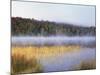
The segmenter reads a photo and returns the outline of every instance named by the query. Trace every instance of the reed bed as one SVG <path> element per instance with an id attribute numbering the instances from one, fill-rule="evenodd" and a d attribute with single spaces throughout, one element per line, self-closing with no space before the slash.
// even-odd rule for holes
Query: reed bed
<path id="1" fill-rule="evenodd" d="M 96 69 L 96 60 L 94 59 L 95 60 L 90 60 L 83 62 L 81 62 L 80 66 L 80 70 L 85 70 Z"/>
<path id="2" fill-rule="evenodd" d="M 66 53 L 69 52 L 67 53 L 80 50 L 80 47 L 78 46 L 41 46 L 43 47 L 39 46 L 41 47 L 37 46 L 27 46 L 25 47 L 12 47 L 12 54 L 11 59 L 12 57 L 11 66 L 11 72 L 12 74 L 16 74 L 17 72 L 17 74 L 21 73 L 19 74 L 24 73 L 28 73 L 39 72 L 43 72 L 43 66 L 39 63 L 38 59 L 49 57 L 58 56 L 56 55 L 64 54 L 66 51 Z"/>
<path id="3" fill-rule="evenodd" d="M 13 54 L 12 52 L 11 60 L 12 58 L 11 63 L 11 74 L 13 75 L 27 73 L 31 73 L 36 72 L 34 73 L 39 72 L 43 72 L 42 66 L 37 60 L 34 56 L 29 58 L 30 57 L 26 58 L 28 57 L 24 54 L 22 53 L 15 53 Z"/>
<path id="4" fill-rule="evenodd" d="M 41 47 L 40 45 L 40 47 L 32 46 L 28 46 L 26 47 L 12 47 L 12 54 L 18 53 L 19 54 L 23 54 L 28 58 L 34 57 L 38 58 L 51 56 L 52 57 L 53 56 L 62 54 L 66 52 L 66 53 L 69 52 L 67 53 L 77 51 L 81 50 L 80 49 L 80 47 L 78 46 L 45 46 Z"/>

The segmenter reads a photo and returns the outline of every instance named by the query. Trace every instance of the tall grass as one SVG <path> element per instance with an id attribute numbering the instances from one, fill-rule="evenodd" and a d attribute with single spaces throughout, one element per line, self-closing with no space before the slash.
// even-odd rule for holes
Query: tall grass
<path id="1" fill-rule="evenodd" d="M 41 58 L 52 57 L 57 55 L 62 54 L 66 52 L 70 52 L 73 51 L 71 52 L 79 50 L 81 48 L 78 46 L 45 46 L 41 47 L 37 46 L 39 47 L 33 46 L 27 46 L 25 47 L 12 47 L 12 54 L 11 59 L 12 57 L 11 66 L 11 73 L 14 74 L 30 73 L 35 72 L 43 72 L 43 66 L 36 60 L 40 60 Z"/>
<path id="2" fill-rule="evenodd" d="M 86 61 L 81 63 L 80 66 L 80 70 L 87 70 L 92 69 L 96 69 L 96 60 L 89 61 L 89 59 L 86 63 Z"/>
<path id="3" fill-rule="evenodd" d="M 16 54 L 12 54 L 11 59 L 12 57 L 11 64 L 11 73 L 12 75 L 26 73 L 38 72 L 42 72 L 43 70 L 42 71 L 42 66 L 38 63 L 35 57 L 28 59 L 30 58 L 27 58 L 24 54 L 20 54 L 14 53 Z"/>
<path id="4" fill-rule="evenodd" d="M 39 58 L 46 57 L 52 56 L 50 57 L 62 54 L 66 52 L 66 53 L 69 52 L 74 52 L 75 50 L 75 52 L 80 50 L 80 47 L 78 46 L 41 46 L 43 47 L 39 46 L 41 47 L 37 46 L 39 47 L 35 46 L 28 46 L 24 47 L 12 47 L 12 53 L 24 54 L 27 58 L 35 57 L 41 59 Z"/>

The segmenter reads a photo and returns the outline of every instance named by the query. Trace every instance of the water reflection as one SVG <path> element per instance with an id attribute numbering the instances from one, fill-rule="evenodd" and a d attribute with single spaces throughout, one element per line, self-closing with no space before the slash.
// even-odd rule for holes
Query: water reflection
<path id="1" fill-rule="evenodd" d="M 61 45 L 66 45 L 64 46 L 71 45 L 78 45 L 80 46 L 80 50 L 76 51 L 66 52 L 62 54 L 60 54 L 50 57 L 44 57 L 37 60 L 43 65 L 43 70 L 44 72 L 59 71 L 75 70 L 80 69 L 80 65 L 83 61 L 84 62 L 92 60 L 95 60 L 96 56 L 96 50 L 95 46 L 96 46 L 95 40 L 96 42 L 95 37 L 91 36 L 92 37 L 87 36 L 81 37 L 78 36 L 74 37 L 56 36 L 57 37 L 51 36 L 53 37 L 32 37 L 26 36 L 28 37 L 12 37 L 12 46 L 23 46 L 32 45 L 36 46 L 34 45 L 42 46 L 40 45 L 44 46 L 48 45 L 53 46 L 58 45 L 56 46 Z"/>
<path id="2" fill-rule="evenodd" d="M 82 48 L 81 50 L 77 52 L 65 53 L 62 55 L 55 56 L 51 58 L 47 59 L 49 58 L 42 58 L 40 59 L 40 63 L 44 66 L 44 70 L 45 72 L 58 71 L 62 71 L 73 70 L 77 70 L 80 66 L 81 62 L 84 62 L 90 60 L 94 60 L 96 56 L 95 49 L 96 48 Z"/>

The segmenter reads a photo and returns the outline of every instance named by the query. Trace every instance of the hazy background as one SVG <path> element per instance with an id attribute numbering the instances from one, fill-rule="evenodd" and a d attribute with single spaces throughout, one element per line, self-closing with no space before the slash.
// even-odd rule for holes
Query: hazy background
<path id="1" fill-rule="evenodd" d="M 77 24 L 83 26 L 95 26 L 95 8 L 94 6 L 90 6 L 74 5 L 69 5 L 65 4 L 67 5 L 61 4 L 55 4 L 41 3 L 31 2 L 27 2 L 13 1 L 12 4 L 12 16 L 15 17 L 21 17 L 28 18 L 32 18 L 40 20 L 46 20 L 58 22 L 62 22 L 66 23 Z"/>

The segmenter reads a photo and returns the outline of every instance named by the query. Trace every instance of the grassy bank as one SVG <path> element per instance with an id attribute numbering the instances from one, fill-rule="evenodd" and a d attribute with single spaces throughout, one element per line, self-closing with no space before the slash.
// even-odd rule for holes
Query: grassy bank
<path id="1" fill-rule="evenodd" d="M 52 57 L 57 55 L 62 54 L 66 52 L 76 51 L 79 50 L 80 47 L 78 46 L 66 46 L 68 47 L 64 46 L 45 46 L 41 47 L 37 46 L 39 47 L 33 46 L 29 46 L 25 47 L 12 47 L 12 54 L 11 59 L 12 57 L 11 68 L 11 73 L 13 74 L 20 73 L 24 73 L 39 72 L 43 72 L 43 68 L 41 64 L 36 60 L 39 59 L 46 57 Z"/>

